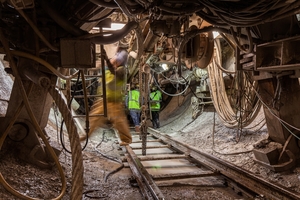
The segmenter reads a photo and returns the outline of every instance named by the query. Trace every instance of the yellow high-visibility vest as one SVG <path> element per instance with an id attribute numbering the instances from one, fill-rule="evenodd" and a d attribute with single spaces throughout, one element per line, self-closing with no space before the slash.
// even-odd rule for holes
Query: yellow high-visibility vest
<path id="1" fill-rule="evenodd" d="M 123 91 L 124 87 L 124 82 L 125 82 L 123 78 L 116 78 L 116 76 L 109 71 L 111 70 L 107 70 L 105 71 L 106 85 L 106 97 L 107 101 L 114 102 L 119 102 L 124 101 L 124 95 Z M 98 87 L 97 92 L 98 94 L 102 94 L 102 87 Z M 101 80 L 100 78 L 99 82 Z"/>

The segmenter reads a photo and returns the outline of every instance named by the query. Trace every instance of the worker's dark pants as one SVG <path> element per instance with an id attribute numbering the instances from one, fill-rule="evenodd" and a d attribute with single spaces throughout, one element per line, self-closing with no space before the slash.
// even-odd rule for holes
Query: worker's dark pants
<path id="1" fill-rule="evenodd" d="M 135 126 L 139 126 L 140 124 L 140 111 L 138 110 L 131 109 L 133 110 L 129 110 L 130 115 Z"/>
<path id="2" fill-rule="evenodd" d="M 156 128 L 160 128 L 159 115 L 159 111 L 151 111 L 152 119 L 153 128 L 156 129 Z"/>

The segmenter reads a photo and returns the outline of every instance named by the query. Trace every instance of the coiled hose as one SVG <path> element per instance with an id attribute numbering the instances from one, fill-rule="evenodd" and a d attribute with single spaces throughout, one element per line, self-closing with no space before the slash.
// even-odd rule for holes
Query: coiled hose
<path id="1" fill-rule="evenodd" d="M 54 86 L 51 86 L 49 90 L 50 95 L 51 95 L 64 119 L 66 126 L 70 142 L 70 146 L 72 153 L 72 183 L 71 198 L 69 199 L 76 200 L 81 200 L 82 196 L 83 188 L 83 164 L 81 147 L 79 139 L 79 135 L 78 135 L 76 126 L 71 114 L 71 113 L 66 103 L 62 98 L 60 94 L 55 88 Z"/>
<path id="2" fill-rule="evenodd" d="M 60 95 L 56 90 L 54 86 L 49 86 L 49 92 L 55 101 L 66 122 L 72 153 L 72 186 L 70 199 L 74 200 L 78 200 L 82 199 L 83 185 L 83 164 L 81 148 L 77 131 L 76 127 L 71 114 L 65 102 Z M 50 145 L 46 137 L 41 129 L 37 120 L 34 115 L 27 96 L 28 92 L 25 89 L 19 74 L 11 52 L 8 45 L 7 41 L 4 36 L 3 32 L 0 28 L 0 40 L 9 59 L 11 68 L 12 68 L 15 78 L 15 80 L 19 86 L 20 90 L 23 100 L 19 106 L 14 116 L 3 134 L 0 139 L 0 151 L 6 137 L 19 115 L 21 110 L 25 106 L 29 116 L 37 132 L 42 139 L 48 150 L 50 154 L 54 160 L 58 168 L 61 177 L 62 187 L 61 192 L 58 197 L 53 199 L 62 199 L 65 193 L 66 189 L 66 182 L 63 170 L 56 155 L 54 151 Z M 22 199 L 31 199 L 36 200 L 36 198 L 32 198 L 24 195 L 20 193 L 10 186 L 5 180 L 0 172 L 0 183 L 10 192 L 16 196 Z"/>

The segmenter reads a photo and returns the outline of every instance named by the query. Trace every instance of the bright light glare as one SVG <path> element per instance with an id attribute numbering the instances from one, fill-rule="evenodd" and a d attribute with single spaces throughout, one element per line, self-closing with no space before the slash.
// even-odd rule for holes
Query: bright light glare
<path id="1" fill-rule="evenodd" d="M 214 39 L 219 36 L 219 33 L 215 31 L 213 31 L 213 35 Z"/>
<path id="2" fill-rule="evenodd" d="M 296 14 L 297 21 L 299 22 L 300 20 L 300 14 Z"/>
<path id="3" fill-rule="evenodd" d="M 103 28 L 103 30 L 118 30 L 122 29 L 125 25 L 126 24 L 120 23 L 112 23 L 111 26 L 111 28 Z"/>
<path id="4" fill-rule="evenodd" d="M 103 30 L 110 30 L 114 31 L 115 30 L 120 30 L 121 29 L 126 25 L 122 23 L 112 23 L 111 26 L 111 28 L 107 28 L 103 27 Z M 93 27 L 93 30 L 98 30 L 99 32 L 99 27 Z"/>
<path id="5" fill-rule="evenodd" d="M 161 67 L 164 69 L 162 70 L 168 70 L 169 69 L 168 64 L 163 63 L 162 65 L 161 63 Z"/>

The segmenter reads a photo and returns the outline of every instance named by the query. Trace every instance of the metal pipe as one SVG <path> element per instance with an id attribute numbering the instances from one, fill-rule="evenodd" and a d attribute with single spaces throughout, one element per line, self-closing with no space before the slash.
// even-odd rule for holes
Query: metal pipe
<path id="1" fill-rule="evenodd" d="M 88 133 L 90 128 L 89 125 L 89 114 L 88 99 L 87 95 L 86 84 L 84 75 L 84 71 L 82 70 L 80 70 L 81 75 L 82 79 L 82 84 L 84 95 L 84 103 L 85 107 L 86 123 L 86 132 Z"/>
<path id="2" fill-rule="evenodd" d="M 108 2 L 101 0 L 88 0 L 98 6 L 104 7 L 112 9 L 116 9 L 119 8 L 117 4 L 112 0 L 113 1 Z"/>
<path id="3" fill-rule="evenodd" d="M 92 42 L 96 44 L 103 44 L 103 45 L 107 44 L 111 44 L 121 40 L 122 39 L 134 29 L 136 29 L 137 28 L 139 24 L 137 22 L 133 21 L 130 21 L 132 22 L 128 22 L 122 29 L 116 31 L 110 35 L 108 36 L 97 36 L 91 39 L 91 43 Z M 86 35 L 89 37 L 90 37 L 90 34 Z"/>
<path id="4" fill-rule="evenodd" d="M 59 13 L 54 9 L 52 7 L 48 2 L 49 1 L 44 0 L 40 0 L 40 3 L 42 7 L 49 16 L 58 24 L 64 29 L 73 35 L 78 36 L 80 36 L 86 34 L 88 33 L 75 26 L 67 20 Z"/>
<path id="5" fill-rule="evenodd" d="M 104 59 L 102 55 L 101 58 L 101 64 L 102 80 L 102 88 L 103 94 L 102 92 L 103 98 L 103 105 L 104 117 L 107 117 L 108 115 L 107 106 L 106 89 L 106 79 L 105 72 Z M 101 54 L 103 54 L 105 52 L 103 44 L 101 44 L 100 47 Z M 100 32 L 102 32 L 102 28 L 100 26 Z"/>
<path id="6" fill-rule="evenodd" d="M 23 69 L 22 67 L 24 75 L 30 80 L 34 83 L 46 89 L 50 87 L 51 83 L 51 81 L 49 77 L 48 77 L 43 73 L 34 68 L 29 66 L 25 66 Z"/>
<path id="7" fill-rule="evenodd" d="M 77 71 L 73 74 L 69 76 L 66 76 L 61 73 L 56 69 L 49 63 L 42 59 L 36 56 L 25 52 L 13 50 L 9 50 L 11 51 L 9 52 L 15 56 L 18 56 L 30 59 L 44 66 L 48 69 L 54 74 L 60 78 L 67 80 L 74 78 L 78 73 L 80 71 Z M 0 52 L 6 54 L 6 52 L 1 46 L 0 48 Z"/>
<path id="8" fill-rule="evenodd" d="M 46 146 L 49 151 L 50 154 L 57 166 L 61 179 L 62 187 L 59 196 L 55 199 L 61 199 L 65 193 L 66 191 L 66 179 L 61 165 L 53 149 L 50 145 L 41 128 L 33 112 L 27 96 L 26 91 L 21 79 L 19 72 L 18 72 L 16 63 L 14 61 L 13 56 L 10 49 L 7 41 L 5 37 L 2 29 L 0 29 L 0 40 L 7 55 L 10 62 L 10 65 L 13 71 L 15 78 L 16 82 L 18 85 L 20 89 L 21 96 L 23 97 L 23 102 L 32 122 L 36 129 L 36 130 Z M 20 198 L 26 198 L 26 196 L 18 192 L 13 188 L 6 185 L 8 187 L 4 187 L 12 193 Z M 2 174 L 0 174 L 0 182 L 2 183 L 6 181 L 2 178 Z"/>
<path id="9" fill-rule="evenodd" d="M 185 7 L 183 10 L 180 6 L 180 8 L 169 7 L 164 5 L 160 5 L 159 8 L 164 11 L 169 12 L 167 13 L 178 14 L 189 15 L 201 10 L 205 7 L 203 6 L 198 6 L 192 5 L 188 7 Z"/>
<path id="10" fill-rule="evenodd" d="M 27 22 L 31 27 L 37 35 L 44 43 L 45 44 L 52 50 L 55 51 L 59 51 L 59 49 L 58 48 L 53 46 L 38 29 L 31 19 L 22 11 L 24 10 L 17 9 L 17 10 Z"/>

